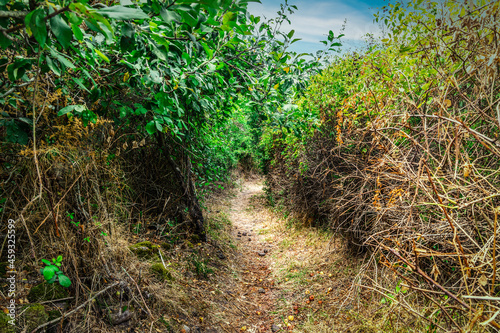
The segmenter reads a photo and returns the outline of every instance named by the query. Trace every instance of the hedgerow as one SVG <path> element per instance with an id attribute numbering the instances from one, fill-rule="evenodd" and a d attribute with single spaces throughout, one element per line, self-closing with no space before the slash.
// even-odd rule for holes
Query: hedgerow
<path id="1" fill-rule="evenodd" d="M 313 78 L 304 99 L 300 103 L 302 109 L 318 114 L 319 127 L 308 121 L 311 131 L 302 135 L 270 128 L 267 132 L 267 146 L 272 156 L 268 182 L 274 201 L 280 201 L 308 221 L 312 217 L 317 224 L 329 227 L 346 237 L 354 250 L 371 253 L 369 265 L 383 265 L 396 279 L 390 283 L 383 283 L 369 271 L 359 279 L 364 285 L 383 294 L 383 303 L 402 307 L 426 322 L 428 331 L 470 330 L 481 331 L 500 327 L 495 318 L 498 312 L 497 235 L 500 193 L 500 147 L 499 142 L 500 109 L 498 34 L 499 30 L 499 2 L 477 1 L 465 4 L 451 1 L 443 3 L 412 1 L 406 5 L 395 3 L 383 8 L 375 17 L 385 28 L 385 35 L 380 44 L 371 46 L 366 52 L 352 53 L 335 59 L 325 71 Z"/>

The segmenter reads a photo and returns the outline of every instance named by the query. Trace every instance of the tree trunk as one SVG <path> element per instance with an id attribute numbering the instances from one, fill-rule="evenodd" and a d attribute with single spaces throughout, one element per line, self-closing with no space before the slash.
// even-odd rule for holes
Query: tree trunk
<path id="1" fill-rule="evenodd" d="M 188 154 L 186 154 L 187 181 L 187 185 L 190 199 L 189 200 L 191 205 L 189 214 L 194 224 L 196 234 L 199 236 L 202 241 L 206 241 L 206 232 L 204 226 L 204 218 L 201 206 L 199 203 L 196 193 L 196 189 L 194 181 L 192 175 L 192 166 L 190 158 Z"/>
<path id="2" fill-rule="evenodd" d="M 180 184 L 184 194 L 188 208 L 188 212 L 195 234 L 199 236 L 201 241 L 207 241 L 204 224 L 204 219 L 201 207 L 197 198 L 195 185 L 192 176 L 192 166 L 189 155 L 186 153 L 186 176 L 184 176 L 176 162 L 172 159 L 170 151 L 166 145 L 162 145 L 166 148 L 166 153 L 167 159 L 175 174 Z"/>

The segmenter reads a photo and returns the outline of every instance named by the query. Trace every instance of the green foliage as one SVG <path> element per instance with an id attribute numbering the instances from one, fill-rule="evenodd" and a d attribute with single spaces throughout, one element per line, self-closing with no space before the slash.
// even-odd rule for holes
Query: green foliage
<path id="1" fill-rule="evenodd" d="M 285 2 L 275 18 L 264 20 L 247 13 L 248 0 L 189 1 L 183 0 L 167 3 L 156 0 L 129 5 L 92 4 L 84 0 L 37 2 L 35 6 L 19 1 L 7 1 L 0 5 L 7 17 L 1 23 L 1 28 L 8 32 L 0 34 L 0 45 L 9 55 L 0 57 L 0 80 L 6 92 L 0 95 L 0 103 L 11 103 L 0 119 L 0 126 L 7 128 L 5 141 L 26 145 L 39 129 L 36 115 L 32 114 L 42 97 L 33 98 L 40 93 L 37 79 L 46 74 L 51 78 L 42 89 L 59 94 L 57 101 L 50 100 L 51 120 L 59 123 L 70 122 L 77 118 L 86 126 L 102 119 L 111 121 L 119 128 L 153 140 L 158 144 L 158 154 L 171 154 L 187 180 L 194 173 L 197 192 L 188 195 L 192 203 L 195 196 L 204 197 L 226 180 L 231 171 L 240 161 L 252 170 L 266 165 L 267 154 L 259 144 L 265 123 L 274 124 L 300 135 L 309 130 L 302 119 L 314 121 L 315 115 L 290 103 L 306 87 L 308 78 L 319 70 L 322 58 L 339 46 L 339 37 L 330 32 L 325 43 L 325 50 L 309 55 L 300 55 L 287 49 L 295 42 L 294 31 L 280 32 L 282 24 L 290 21 L 289 16 L 298 8 Z M 30 93 L 22 93 L 27 85 Z M 61 118 L 55 120 L 54 113 Z"/>
<path id="2" fill-rule="evenodd" d="M 2 332 L 9 333 L 15 333 L 16 331 L 15 325 L 12 325 L 12 324 L 8 322 L 12 320 L 11 319 L 7 314 L 2 311 L 0 313 L 0 329 Z"/>
<path id="3" fill-rule="evenodd" d="M 48 259 L 42 259 L 42 261 L 46 266 L 40 270 L 40 271 L 47 283 L 52 284 L 57 280 L 62 287 L 68 288 L 71 284 L 71 280 L 65 275 L 63 273 L 60 269 L 63 259 L 61 255 L 56 258 L 53 258 L 51 263 Z"/>

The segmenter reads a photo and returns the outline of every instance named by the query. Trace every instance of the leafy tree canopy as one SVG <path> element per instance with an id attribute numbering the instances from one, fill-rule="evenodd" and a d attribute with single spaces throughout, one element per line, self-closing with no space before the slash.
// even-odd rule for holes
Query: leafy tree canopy
<path id="1" fill-rule="evenodd" d="M 1 83 L 4 93 L 0 93 L 0 103 L 5 105 L 0 125 L 7 127 L 7 141 L 27 144 L 29 136 L 36 137 L 38 119 L 36 115 L 38 80 L 41 76 L 49 77 L 52 87 L 43 87 L 64 95 L 63 105 L 52 106 L 58 117 L 80 117 L 85 126 L 99 118 L 112 120 L 116 125 L 130 128 L 146 137 L 151 136 L 159 145 L 159 153 L 166 152 L 174 169 L 179 169 L 178 157 L 188 155 L 177 175 L 194 205 L 198 206 L 195 192 L 190 180 L 192 152 L 207 152 L 206 146 L 217 141 L 213 133 L 221 132 L 236 109 L 247 112 L 257 140 L 261 132 L 259 128 L 263 121 L 270 121 L 282 126 L 288 126 L 286 120 L 298 110 L 289 105 L 293 97 L 305 88 L 307 78 L 319 70 L 322 58 L 340 44 L 338 38 L 330 31 L 323 51 L 307 56 L 288 51 L 289 46 L 300 39 L 294 38 L 294 31 L 281 32 L 281 26 L 298 7 L 284 3 L 275 18 L 265 21 L 248 13 L 246 5 L 254 0 L 205 0 L 133 1 L 126 4 L 80 0 L 36 1 L 16 1 L 0 0 L 0 45 L 3 50 L 0 60 Z M 26 94 L 25 86 L 35 93 Z"/>

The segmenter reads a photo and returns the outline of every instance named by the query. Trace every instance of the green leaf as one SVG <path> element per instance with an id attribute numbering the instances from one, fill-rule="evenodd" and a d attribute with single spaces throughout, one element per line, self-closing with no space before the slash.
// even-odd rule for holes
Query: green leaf
<path id="1" fill-rule="evenodd" d="M 295 30 L 291 30 L 287 35 L 288 38 L 292 38 L 295 32 Z"/>
<path id="2" fill-rule="evenodd" d="M 12 43 L 13 42 L 9 39 L 2 33 L 1 35 L 0 33 L 0 47 L 4 48 L 2 49 L 7 49 Z"/>
<path id="3" fill-rule="evenodd" d="M 186 63 L 188 66 L 191 62 L 191 59 L 188 53 L 184 52 L 183 52 L 181 56 L 181 57 Z"/>
<path id="4" fill-rule="evenodd" d="M 52 60 L 51 58 L 47 56 L 46 59 L 47 64 L 50 69 L 58 76 L 62 75 L 61 74 L 60 70 L 57 66 Z"/>
<path id="5" fill-rule="evenodd" d="M 111 25 L 107 19 L 102 15 L 96 12 L 94 12 L 93 14 L 92 12 L 92 17 L 94 20 L 93 24 L 98 26 L 99 32 L 101 32 L 106 35 L 108 39 L 112 39 L 113 35 L 113 31 L 114 31 Z M 102 23 L 101 24 L 100 26 L 97 22 L 98 22 Z M 107 28 L 108 29 L 103 29 L 103 26 Z"/>
<path id="6" fill-rule="evenodd" d="M 46 259 L 42 259 L 42 262 L 47 265 L 51 265 L 51 262 L 50 261 Z"/>
<path id="7" fill-rule="evenodd" d="M 69 278 L 65 275 L 62 274 L 58 276 L 58 278 L 60 285 L 66 288 L 68 288 L 71 284 L 71 282 Z"/>
<path id="8" fill-rule="evenodd" d="M 66 67 L 73 69 L 75 69 L 76 68 L 72 62 L 70 61 L 64 56 L 58 52 L 51 48 L 50 50 L 50 54 L 57 59 L 60 63 Z"/>
<path id="9" fill-rule="evenodd" d="M 237 16 L 236 13 L 234 13 L 229 11 L 225 13 L 223 17 L 223 24 L 226 25 L 228 25 L 230 21 L 231 22 L 235 21 Z"/>
<path id="10" fill-rule="evenodd" d="M 209 59 L 212 59 L 213 57 L 214 50 L 209 47 L 206 43 L 202 42 L 200 42 L 200 43 L 205 51 Z"/>
<path id="11" fill-rule="evenodd" d="M 58 112 L 58 116 L 61 116 L 73 111 L 80 113 L 81 113 L 86 110 L 86 107 L 83 105 L 71 105 L 63 108 Z"/>
<path id="12" fill-rule="evenodd" d="M 47 38 L 47 32 L 45 18 L 45 13 L 42 7 L 37 9 L 31 12 L 25 17 L 25 21 L 26 29 L 29 35 L 33 35 L 36 40 L 42 48 L 44 46 Z"/>
<path id="13" fill-rule="evenodd" d="M 151 81 L 157 84 L 161 83 L 162 81 L 162 79 L 159 72 L 155 70 L 151 70 L 149 74 Z"/>
<path id="14" fill-rule="evenodd" d="M 7 69 L 8 74 L 10 81 L 14 81 L 21 78 L 25 75 L 26 70 L 30 69 L 31 68 L 31 64 L 30 60 L 17 58 L 18 59 L 15 59 L 14 63 L 8 66 Z"/>
<path id="15" fill-rule="evenodd" d="M 91 92 L 87 89 L 88 88 L 84 86 L 82 82 L 83 80 L 82 78 L 78 78 L 72 77 L 72 80 L 81 88 L 86 91 L 90 93 Z"/>
<path id="16" fill-rule="evenodd" d="M 23 145 L 27 144 L 29 139 L 28 135 L 25 130 L 21 127 L 19 123 L 13 120 L 6 124 L 7 135 L 6 136 L 6 141 L 14 143 L 18 143 Z"/>
<path id="17" fill-rule="evenodd" d="M 164 131 L 163 130 L 163 128 L 161 124 L 157 121 L 155 121 L 155 125 L 157 130 L 160 132 Z"/>
<path id="18" fill-rule="evenodd" d="M 129 23 L 124 23 L 121 30 L 122 36 L 124 36 L 129 38 L 133 38 L 134 36 L 135 30 L 133 26 Z"/>
<path id="19" fill-rule="evenodd" d="M 152 134 L 156 133 L 156 130 L 155 121 L 150 121 L 146 126 L 146 130 L 148 134 L 152 135 Z"/>
<path id="20" fill-rule="evenodd" d="M 100 51 L 97 49 L 95 49 L 96 52 L 99 56 L 100 57 L 105 61 L 108 63 L 110 63 L 110 62 L 109 58 Z"/>
<path id="21" fill-rule="evenodd" d="M 181 17 L 178 13 L 172 10 L 170 10 L 162 8 L 160 11 L 160 15 L 164 22 L 168 24 L 169 24 L 175 21 L 178 22 L 180 22 L 182 18 Z"/>
<path id="22" fill-rule="evenodd" d="M 79 27 L 79 25 L 77 24 L 72 23 L 71 26 L 71 28 L 76 39 L 80 41 L 84 40 L 83 39 L 83 33 Z"/>
<path id="23" fill-rule="evenodd" d="M 63 259 L 62 255 L 59 255 L 56 260 L 56 262 L 61 263 Z"/>
<path id="24" fill-rule="evenodd" d="M 46 281 L 47 279 L 47 281 L 53 278 L 55 274 L 57 268 L 56 266 L 48 265 L 50 266 L 46 266 L 43 270 L 43 274 Z"/>
<path id="25" fill-rule="evenodd" d="M 161 45 L 165 47 L 168 51 L 169 44 L 170 46 L 170 41 L 169 41 L 164 38 L 154 34 L 153 33 L 150 37 L 156 42 Z"/>
<path id="26" fill-rule="evenodd" d="M 188 24 L 189 26 L 194 27 L 198 24 L 198 18 L 192 15 L 190 11 L 181 11 L 180 14 L 182 16 L 183 22 L 184 23 Z"/>
<path id="27" fill-rule="evenodd" d="M 19 117 L 18 120 L 27 124 L 31 126 L 33 125 L 33 120 L 29 118 L 21 117 Z"/>
<path id="28" fill-rule="evenodd" d="M 50 23 L 52 31 L 56 37 L 57 41 L 66 49 L 69 46 L 73 36 L 73 31 L 66 22 L 62 19 L 61 14 L 55 16 L 50 19 Z"/>
<path id="29" fill-rule="evenodd" d="M 112 19 L 121 20 L 148 19 L 149 17 L 145 12 L 138 8 L 133 8 L 117 5 L 118 6 L 113 6 L 97 10 L 97 13 Z"/>
<path id="30" fill-rule="evenodd" d="M 156 47 L 153 47 L 152 52 L 160 59 L 166 62 L 168 61 L 167 52 L 163 50 L 164 48 L 161 49 Z"/>

